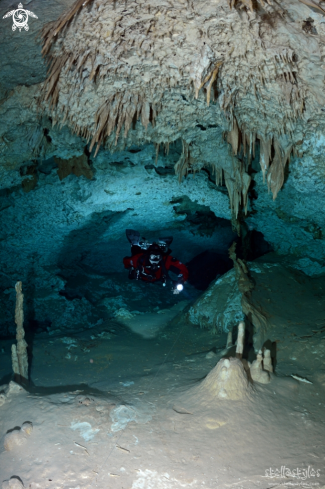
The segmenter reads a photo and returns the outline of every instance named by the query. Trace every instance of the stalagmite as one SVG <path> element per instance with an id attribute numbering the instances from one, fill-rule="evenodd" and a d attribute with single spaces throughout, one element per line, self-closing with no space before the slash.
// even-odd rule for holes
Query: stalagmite
<path id="1" fill-rule="evenodd" d="M 23 301 L 22 286 L 22 282 L 17 282 L 15 287 L 16 295 L 15 322 L 17 326 L 17 332 L 16 336 L 17 342 L 17 347 L 14 343 L 12 346 L 12 365 L 15 376 L 15 380 L 19 383 L 28 382 L 28 365 L 27 344 L 24 338 L 25 336 L 25 332 L 23 326 L 24 315 L 23 314 Z"/>
<path id="2" fill-rule="evenodd" d="M 264 370 L 265 370 L 272 373 L 273 372 L 273 368 L 271 356 L 271 353 L 269 349 L 265 349 L 264 351 L 263 366 Z"/>
<path id="3" fill-rule="evenodd" d="M 33 425 L 29 422 L 25 422 L 19 430 L 15 429 L 6 434 L 4 438 L 4 447 L 6 451 L 10 451 L 12 450 L 17 446 L 23 445 L 27 441 L 27 437 L 30 436 L 33 430 Z"/>
<path id="4" fill-rule="evenodd" d="M 194 388 L 192 393 L 202 399 L 211 396 L 215 398 L 227 400 L 239 400 L 245 398 L 251 392 L 251 386 L 249 382 L 242 362 L 237 358 L 231 358 L 227 359 L 221 359 L 199 386 Z"/>
<path id="5" fill-rule="evenodd" d="M 2 489 L 23 489 L 24 487 L 22 483 L 19 479 L 14 476 L 9 480 L 5 481 L 2 484 Z"/>
<path id="6" fill-rule="evenodd" d="M 240 359 L 242 358 L 244 346 L 245 327 L 245 323 L 244 322 L 240 322 L 238 326 L 237 346 L 236 349 L 236 357 Z"/>
<path id="7" fill-rule="evenodd" d="M 262 351 L 260 350 L 257 355 L 257 357 L 255 361 L 251 364 L 250 368 L 250 372 L 252 380 L 261 383 L 266 384 L 270 382 L 270 378 L 269 374 L 270 373 L 265 370 L 263 370 L 262 364 L 263 358 Z"/>

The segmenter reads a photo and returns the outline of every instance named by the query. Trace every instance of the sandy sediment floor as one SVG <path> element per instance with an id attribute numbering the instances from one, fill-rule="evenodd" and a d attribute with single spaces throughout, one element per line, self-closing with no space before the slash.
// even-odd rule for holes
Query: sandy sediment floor
<path id="1" fill-rule="evenodd" d="M 88 488 L 145 489 L 180 488 L 261 489 L 299 487 L 322 487 L 325 483 L 325 383 L 323 322 L 313 326 L 277 304 L 269 340 L 276 346 L 275 373 L 267 385 L 254 383 L 249 394 L 237 401 L 214 398 L 203 380 L 224 354 L 226 334 L 213 335 L 208 331 L 190 325 L 179 314 L 170 322 L 171 317 L 179 312 L 177 308 L 164 314 L 151 312 L 150 318 L 133 318 L 106 323 L 97 328 L 71 336 L 50 337 L 45 335 L 34 338 L 31 374 L 32 382 L 28 390 L 2 388 L 0 426 L 1 446 L 0 461 L 0 482 L 16 477 L 32 489 L 84 489 Z M 8 432 L 19 429 L 25 422 L 33 423 L 33 432 L 9 451 L 4 450 L 4 437 Z M 1 342 L 3 383 L 8 384 L 5 372 L 10 373 L 9 341 Z M 273 296 L 269 296 L 271 287 L 263 276 L 265 295 L 260 287 L 260 301 L 276 300 L 276 278 L 273 274 Z M 314 292 L 317 301 L 318 289 L 313 292 L 309 287 L 306 297 L 300 296 L 301 305 Z M 311 323 L 313 311 L 308 308 Z M 227 355 L 234 355 L 234 348 Z"/>

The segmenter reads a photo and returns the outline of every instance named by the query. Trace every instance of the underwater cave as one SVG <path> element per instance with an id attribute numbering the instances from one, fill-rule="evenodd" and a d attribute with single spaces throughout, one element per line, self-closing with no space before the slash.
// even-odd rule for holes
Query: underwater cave
<path id="1" fill-rule="evenodd" d="M 325 212 L 325 88 L 324 84 L 325 12 L 319 0 L 256 0 L 145 0 L 26 0 L 24 4 L 1 0 L 0 47 L 0 482 L 2 489 L 203 489 L 285 489 L 293 486 L 325 488 Z"/>

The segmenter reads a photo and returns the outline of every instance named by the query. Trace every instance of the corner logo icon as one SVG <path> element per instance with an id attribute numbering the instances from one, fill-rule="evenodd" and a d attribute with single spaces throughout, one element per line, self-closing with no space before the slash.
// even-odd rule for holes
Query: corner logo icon
<path id="1" fill-rule="evenodd" d="M 32 12 L 28 10 L 23 9 L 23 6 L 20 2 L 17 10 L 13 10 L 4 15 L 3 18 L 4 19 L 8 17 L 12 16 L 13 20 L 12 30 L 14 31 L 18 28 L 20 32 L 23 27 L 27 32 L 29 30 L 28 21 L 28 16 L 38 19 L 38 17 Z"/>

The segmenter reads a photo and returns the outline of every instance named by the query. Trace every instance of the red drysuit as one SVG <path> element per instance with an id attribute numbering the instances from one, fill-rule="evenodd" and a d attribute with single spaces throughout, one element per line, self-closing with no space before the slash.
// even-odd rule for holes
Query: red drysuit
<path id="1" fill-rule="evenodd" d="M 187 267 L 182 263 L 176 259 L 169 255 L 167 256 L 163 256 L 158 266 L 158 268 L 154 269 L 147 260 L 148 255 L 144 253 L 140 253 L 135 255 L 131 257 L 127 257 L 123 258 L 124 267 L 127 269 L 134 268 L 135 270 L 139 270 L 139 279 L 149 282 L 153 282 L 167 278 L 167 272 L 170 271 L 178 275 L 183 275 L 179 278 L 182 282 L 186 282 L 188 278 L 189 273 Z"/>

